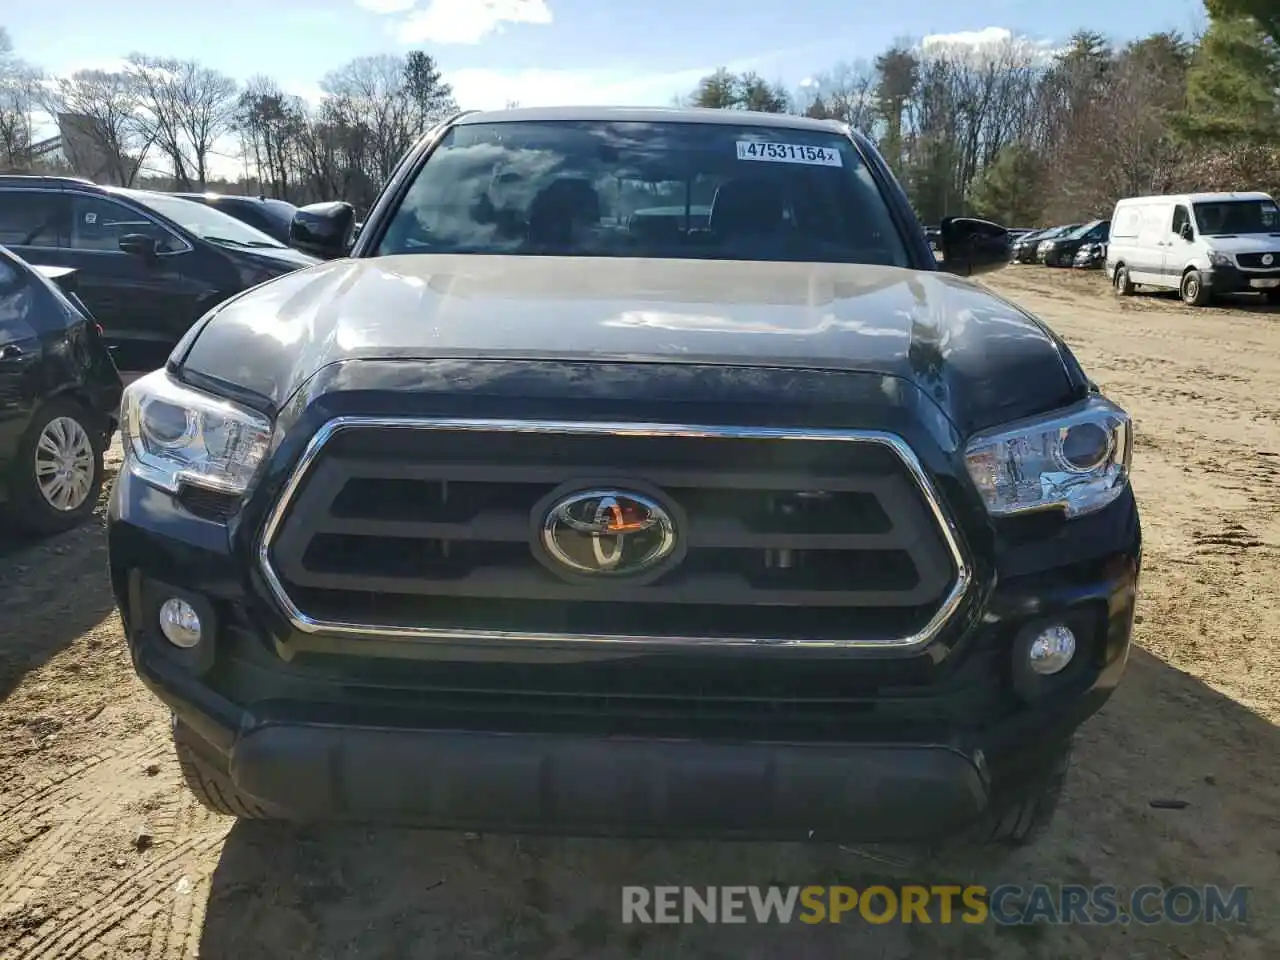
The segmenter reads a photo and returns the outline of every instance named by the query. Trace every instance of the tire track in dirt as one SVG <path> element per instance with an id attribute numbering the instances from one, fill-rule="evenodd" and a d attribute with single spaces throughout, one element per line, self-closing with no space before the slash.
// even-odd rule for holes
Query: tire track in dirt
<path id="1" fill-rule="evenodd" d="M 177 843 L 170 851 L 119 882 L 99 901 L 76 918 L 13 954 L 14 960 L 69 960 L 80 955 L 82 950 L 121 924 L 132 914 L 146 921 L 165 911 L 158 905 L 165 894 L 172 891 L 189 862 L 196 861 L 218 848 L 226 838 L 224 833 L 201 837 L 190 837 Z M 171 909 L 168 913 L 171 921 L 177 917 Z"/>
<path id="2" fill-rule="evenodd" d="M 0 909 L 20 907 L 27 898 L 56 878 L 57 874 L 69 863 L 72 844 L 82 845 L 96 826 L 119 815 L 119 802 L 139 791 L 140 766 L 146 761 L 158 760 L 166 751 L 162 744 L 150 744 L 137 752 L 97 765 L 92 776 L 76 782 L 77 789 L 68 791 L 46 809 L 50 811 L 60 805 L 59 823 L 24 848 L 7 867 L 7 877 L 0 877 Z"/>

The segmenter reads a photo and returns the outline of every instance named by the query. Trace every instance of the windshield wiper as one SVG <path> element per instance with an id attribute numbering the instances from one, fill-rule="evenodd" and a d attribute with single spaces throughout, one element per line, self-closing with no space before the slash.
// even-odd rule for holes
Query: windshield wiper
<path id="1" fill-rule="evenodd" d="M 273 248 L 286 249 L 281 245 L 267 241 L 246 241 L 212 235 L 207 235 L 203 238 L 210 242 L 219 243 L 248 248 Z"/>

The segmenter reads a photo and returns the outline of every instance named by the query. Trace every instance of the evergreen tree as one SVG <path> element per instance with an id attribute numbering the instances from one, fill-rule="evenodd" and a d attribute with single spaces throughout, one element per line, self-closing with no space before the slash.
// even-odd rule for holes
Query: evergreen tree
<path id="1" fill-rule="evenodd" d="M 1041 186 L 1042 162 L 1033 149 L 1025 144 L 1013 144 L 1003 149 L 993 164 L 983 170 L 974 182 L 971 195 L 971 206 L 976 213 L 1003 224 L 1011 226 L 1027 226 L 1039 223 L 1043 212 L 1043 200 Z"/>

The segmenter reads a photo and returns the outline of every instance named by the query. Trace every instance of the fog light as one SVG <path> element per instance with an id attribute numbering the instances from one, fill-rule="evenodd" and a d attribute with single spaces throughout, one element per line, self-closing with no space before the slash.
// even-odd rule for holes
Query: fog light
<path id="1" fill-rule="evenodd" d="M 1031 643 L 1028 653 L 1028 659 L 1032 670 L 1039 675 L 1052 675 L 1060 672 L 1071 662 L 1077 647 L 1076 638 L 1072 631 L 1064 625 L 1058 624 L 1048 627 L 1039 633 Z"/>
<path id="2" fill-rule="evenodd" d="M 188 649 L 196 646 L 202 638 L 202 628 L 198 614 L 191 604 L 180 598 L 168 598 L 159 608 L 159 620 L 161 631 L 170 642 L 179 648 Z"/>

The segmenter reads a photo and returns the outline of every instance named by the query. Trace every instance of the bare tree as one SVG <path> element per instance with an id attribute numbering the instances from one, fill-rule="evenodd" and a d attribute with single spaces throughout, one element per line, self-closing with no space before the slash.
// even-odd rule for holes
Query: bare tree
<path id="1" fill-rule="evenodd" d="M 78 146 L 64 136 L 63 151 L 77 174 L 127 187 L 133 184 L 152 144 L 138 122 L 136 86 L 125 73 L 96 70 L 81 70 L 66 78 L 60 78 L 44 98 L 48 111 L 58 117 L 64 130 L 78 136 L 87 147 L 87 156 L 80 156 Z"/>
<path id="2" fill-rule="evenodd" d="M 28 167 L 32 160 L 32 115 L 35 107 L 41 76 L 37 69 L 14 55 L 12 42 L 6 30 L 0 26 L 0 165 L 21 169 Z"/>
<path id="3" fill-rule="evenodd" d="M 179 65 L 176 87 L 177 124 L 191 152 L 197 185 L 202 189 L 206 186 L 209 174 L 209 158 L 219 140 L 234 128 L 237 85 L 233 79 L 193 61 L 182 61 Z"/>
<path id="4" fill-rule="evenodd" d="M 246 162 L 251 159 L 258 183 L 275 197 L 287 200 L 292 199 L 303 177 L 301 166 L 301 147 L 308 120 L 302 99 L 285 94 L 272 79 L 260 76 L 250 79 L 237 102 L 236 128 L 241 135 Z"/>
<path id="5" fill-rule="evenodd" d="M 191 166 L 181 121 L 182 99 L 180 88 L 181 60 L 132 53 L 128 58 L 127 77 L 134 88 L 137 104 L 135 117 L 146 139 L 164 154 L 171 167 L 173 178 L 180 188 L 191 189 L 192 183 L 190 172 Z"/>
<path id="6" fill-rule="evenodd" d="M 841 121 L 869 136 L 874 134 L 876 127 L 876 105 L 875 92 L 877 79 L 874 67 L 864 59 L 851 63 L 843 62 L 815 78 L 812 85 L 813 97 L 805 112 L 810 116 Z"/>

